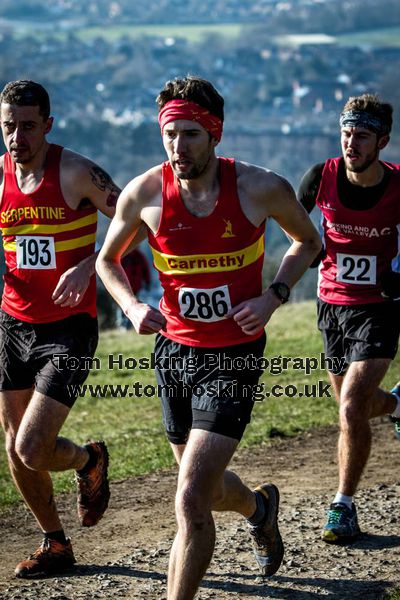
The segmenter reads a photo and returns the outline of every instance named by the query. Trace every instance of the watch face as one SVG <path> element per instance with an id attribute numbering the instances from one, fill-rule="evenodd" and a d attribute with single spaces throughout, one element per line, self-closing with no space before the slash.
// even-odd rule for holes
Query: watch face
<path id="1" fill-rule="evenodd" d="M 290 290 L 289 289 L 285 284 L 282 283 L 277 285 L 277 289 L 278 293 L 284 300 L 288 299 Z"/>
<path id="2" fill-rule="evenodd" d="M 281 282 L 275 282 L 270 286 L 274 291 L 276 295 L 281 301 L 283 303 L 287 302 L 289 298 L 290 294 L 290 289 L 285 283 Z"/>

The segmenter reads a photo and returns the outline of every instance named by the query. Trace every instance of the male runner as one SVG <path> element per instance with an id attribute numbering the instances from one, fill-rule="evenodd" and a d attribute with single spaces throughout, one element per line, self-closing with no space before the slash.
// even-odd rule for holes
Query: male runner
<path id="1" fill-rule="evenodd" d="M 94 250 L 98 209 L 108 216 L 113 216 L 119 190 L 105 172 L 86 158 L 47 141 L 53 123 L 47 91 L 34 81 L 8 82 L 0 96 L 1 126 L 7 153 L 0 157 L 0 220 L 6 264 L 5 283 L 0 314 L 0 419 L 5 432 L 8 461 L 13 479 L 44 534 L 42 545 L 28 559 L 18 563 L 15 573 L 19 578 L 61 571 L 72 566 L 75 561 L 70 540 L 66 538 L 57 512 L 49 471 L 77 470 L 79 519 L 83 526 L 94 526 L 102 516 L 108 504 L 109 494 L 107 475 L 108 456 L 104 441 L 79 446 L 58 434 L 76 398 L 69 395 L 68 384 L 81 384 L 87 376 L 87 357 L 93 356 L 97 343 L 96 296 L 94 270 Z M 65 367 L 68 357 L 81 360 L 81 368 L 72 370 Z"/>
<path id="2" fill-rule="evenodd" d="M 398 258 L 400 223 L 400 173 L 393 165 L 379 161 L 379 153 L 388 144 L 392 121 L 392 107 L 370 94 L 349 98 L 340 117 L 342 157 L 331 159 L 310 169 L 305 175 L 300 185 L 299 200 L 309 213 L 316 204 L 321 211 L 325 247 L 320 268 L 318 291 L 318 325 L 322 334 L 327 357 L 345 358 L 343 370 L 329 374 L 339 408 L 340 432 L 338 446 L 339 486 L 329 510 L 322 537 L 325 542 L 340 543 L 354 539 L 360 532 L 353 498 L 370 453 L 371 439 L 370 418 L 390 413 L 396 419 L 400 417 L 400 385 L 396 386 L 391 393 L 383 391 L 379 386 L 397 350 L 400 322 L 399 304 L 393 301 L 400 296 L 399 274 L 394 271 L 400 266 Z"/>
<path id="3" fill-rule="evenodd" d="M 233 473 L 226 469 L 250 419 L 253 402 L 252 393 L 260 375 L 256 360 L 263 355 L 265 340 L 264 327 L 277 307 L 288 300 L 291 287 L 301 276 L 321 248 L 318 235 L 305 212 L 299 205 L 289 184 L 276 174 L 259 167 L 216 156 L 215 149 L 221 138 L 224 100 L 208 81 L 192 76 L 168 82 L 157 98 L 162 137 L 168 160 L 131 181 L 122 193 L 115 217 L 98 260 L 98 271 L 109 291 L 141 334 L 160 332 L 156 339 L 155 352 L 165 427 L 175 457 L 180 466 L 176 498 L 177 535 L 171 551 L 168 582 L 168 600 L 192 599 L 212 557 L 215 539 L 212 510 L 233 510 L 247 518 L 254 541 L 255 555 L 264 575 L 273 575 L 279 567 L 283 556 L 283 546 L 277 523 L 279 492 L 273 484 L 262 485 L 253 492 Z M 164 291 L 160 311 L 136 300 L 120 264 L 121 256 L 141 222 L 146 224 L 154 260 Z M 272 286 L 263 294 L 261 287 L 265 221 L 272 216 L 294 240 L 282 263 Z M 249 360 L 243 371 L 232 371 L 229 365 L 236 356 Z"/>

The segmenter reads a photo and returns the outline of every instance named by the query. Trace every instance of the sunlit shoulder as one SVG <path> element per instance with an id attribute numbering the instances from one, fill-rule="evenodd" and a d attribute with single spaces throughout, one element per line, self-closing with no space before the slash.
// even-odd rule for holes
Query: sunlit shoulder
<path id="1" fill-rule="evenodd" d="M 150 202 L 161 194 L 162 184 L 162 165 L 156 165 L 147 171 L 131 180 L 122 191 L 121 195 L 121 199 L 128 199 L 143 206 Z"/>
<path id="2" fill-rule="evenodd" d="M 236 167 L 238 182 L 238 187 L 239 191 L 245 191 L 253 197 L 259 197 L 264 199 L 268 198 L 273 199 L 275 195 L 289 194 L 293 194 L 293 189 L 287 180 L 280 175 L 264 167 L 250 164 L 245 162 L 237 161 Z"/>

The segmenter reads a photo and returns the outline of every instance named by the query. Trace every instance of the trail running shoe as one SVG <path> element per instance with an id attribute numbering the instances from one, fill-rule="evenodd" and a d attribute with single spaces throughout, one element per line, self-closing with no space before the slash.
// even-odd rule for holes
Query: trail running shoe
<path id="1" fill-rule="evenodd" d="M 91 468 L 87 474 L 83 475 L 76 473 L 76 478 L 78 489 L 77 509 L 80 522 L 83 527 L 90 527 L 96 525 L 103 515 L 108 506 L 110 494 L 107 471 L 108 469 L 108 452 L 105 444 L 102 440 L 85 445 L 91 447 L 98 457 L 95 466 Z"/>
<path id="2" fill-rule="evenodd" d="M 262 496 L 266 510 L 265 517 L 262 523 L 256 526 L 249 525 L 250 533 L 253 538 L 253 550 L 256 559 L 264 576 L 272 576 L 278 570 L 283 558 L 284 552 L 284 548 L 277 521 L 279 508 L 279 492 L 277 487 L 272 484 L 265 484 L 256 488 L 254 492 Z"/>
<path id="3" fill-rule="evenodd" d="M 325 542 L 338 544 L 354 540 L 360 533 L 355 505 L 353 503 L 351 509 L 346 505 L 341 503 L 332 503 L 327 513 L 328 518 L 322 534 L 322 538 Z"/>
<path id="4" fill-rule="evenodd" d="M 394 428 L 396 436 L 400 441 L 400 419 L 392 416 L 390 416 L 390 419 L 394 425 Z M 396 394 L 399 398 L 400 396 L 400 382 L 398 382 L 395 386 L 391 391 L 392 394 Z"/>
<path id="5" fill-rule="evenodd" d="M 46 538 L 44 538 L 39 548 L 27 559 L 22 561 L 16 566 L 15 573 L 16 577 L 21 578 L 26 578 L 38 576 L 43 576 L 62 572 L 71 569 L 73 565 L 76 561 L 73 552 L 71 543 L 69 539 L 65 545 L 57 541 Z"/>

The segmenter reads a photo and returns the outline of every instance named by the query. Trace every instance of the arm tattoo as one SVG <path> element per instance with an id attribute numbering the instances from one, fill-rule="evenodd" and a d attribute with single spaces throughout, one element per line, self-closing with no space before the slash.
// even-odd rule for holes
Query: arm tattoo
<path id="1" fill-rule="evenodd" d="M 107 206 L 114 207 L 116 206 L 119 195 L 121 190 L 116 186 L 114 184 L 113 188 L 110 193 L 106 200 L 106 202 Z"/>
<path id="2" fill-rule="evenodd" d="M 96 165 L 94 165 L 90 172 L 93 184 L 100 190 L 103 191 L 109 190 L 109 194 L 106 201 L 107 206 L 115 206 L 121 190 L 112 180 L 110 176 L 102 169 Z"/>

